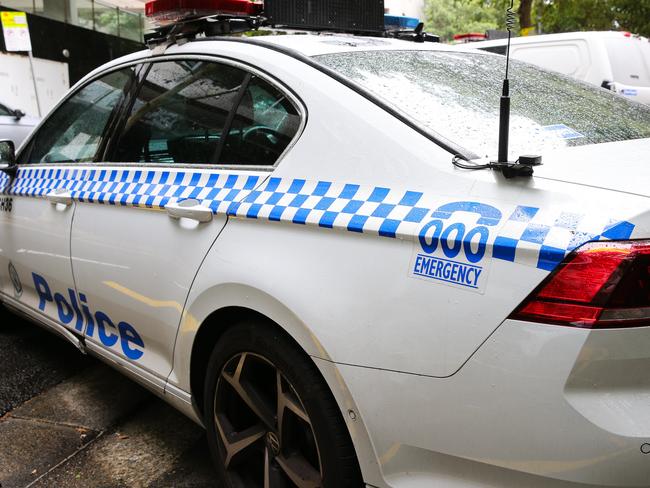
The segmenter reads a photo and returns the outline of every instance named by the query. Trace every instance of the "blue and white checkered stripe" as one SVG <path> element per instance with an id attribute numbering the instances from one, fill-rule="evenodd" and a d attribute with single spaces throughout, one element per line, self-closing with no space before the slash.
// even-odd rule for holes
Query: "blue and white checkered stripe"
<path id="1" fill-rule="evenodd" d="M 78 169 L 38 169 L 30 168 L 21 171 L 18 177 L 7 193 L 15 195 L 41 197 L 57 189 L 69 190 L 73 199 L 81 202 L 162 209 L 170 202 L 188 199 L 197 199 L 217 213 L 226 214 L 231 204 L 237 200 L 243 198 L 260 183 L 261 179 L 259 175 L 222 172 L 192 172 L 156 170 Z"/>
<path id="2" fill-rule="evenodd" d="M 535 266 L 541 269 L 552 270 L 563 260 L 567 253 L 588 241 L 630 239 L 635 226 L 628 222 L 615 220 L 593 214 L 589 215 L 565 212 L 559 214 L 534 207 L 517 206 L 500 230 L 493 244 L 493 258 Z"/>
<path id="3" fill-rule="evenodd" d="M 224 171 L 205 172 L 125 169 L 26 168 L 20 170 L 18 178 L 7 188 L 8 178 L 0 176 L 0 193 L 39 197 L 58 189 L 68 189 L 73 199 L 82 202 L 163 209 L 167 203 L 193 198 L 201 201 L 217 214 L 250 219 L 260 219 L 377 235 L 390 238 L 417 239 L 422 226 L 434 216 L 435 209 L 448 202 L 414 191 L 397 191 L 390 188 L 300 179 L 264 178 L 259 175 Z M 629 239 L 634 229 L 634 224 L 591 214 L 559 213 L 528 206 L 519 206 L 513 209 L 504 224 L 493 227 L 492 258 L 551 270 L 571 251 L 587 241 L 609 239 Z"/>
<path id="4" fill-rule="evenodd" d="M 360 233 L 371 233 L 386 237 L 396 237 L 409 238 L 417 235 L 419 225 L 431 211 L 430 208 L 418 206 L 423 197 L 423 193 L 412 191 L 397 191 L 386 188 L 297 179 L 285 180 L 278 178 L 270 178 L 262 187 L 252 192 L 240 203 L 233 206 L 234 216 L 313 225 L 325 228 L 335 228 Z"/>
<path id="5" fill-rule="evenodd" d="M 240 203 L 235 203 L 231 208 L 237 217 L 263 219 L 373 234 L 393 238 L 416 239 L 423 224 L 430 220 L 436 207 L 422 192 L 408 191 L 397 191 L 382 187 L 366 187 L 357 185 L 297 179 L 289 180 L 271 178 L 261 187 L 252 192 Z M 587 241 L 609 239 L 629 239 L 634 229 L 634 224 L 605 217 L 564 212 L 559 214 L 534 207 L 517 206 L 503 226 L 497 232 L 492 245 L 492 258 L 523 264 L 547 270 L 553 270 L 569 252 Z"/>

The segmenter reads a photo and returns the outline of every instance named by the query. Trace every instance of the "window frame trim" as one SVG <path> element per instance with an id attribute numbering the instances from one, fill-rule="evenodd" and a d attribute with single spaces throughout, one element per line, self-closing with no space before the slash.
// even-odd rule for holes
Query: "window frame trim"
<path id="1" fill-rule="evenodd" d="M 37 125 L 24 140 L 17 152 L 15 160 L 20 161 L 41 129 L 45 124 L 61 107 L 82 90 L 91 84 L 107 75 L 138 64 L 129 62 L 113 66 L 106 70 L 96 74 L 71 88 L 61 100 L 43 117 Z M 124 95 L 124 92 L 118 102 L 111 115 L 117 113 L 117 117 L 110 116 L 104 129 L 101 135 L 102 140 L 98 146 L 92 161 L 82 162 L 56 162 L 32 163 L 16 162 L 17 166 L 26 168 L 37 167 L 68 167 L 91 166 L 96 164 L 96 160 L 100 150 L 106 147 L 105 143 L 111 135 L 115 121 L 118 120 L 125 102 L 129 100 L 130 94 Z M 136 85 L 140 82 L 137 79 L 139 72 L 137 65 L 134 70 L 134 74 L 136 78 Z"/>
<path id="2" fill-rule="evenodd" d="M 132 93 L 121 100 L 119 109 L 121 113 L 115 124 L 110 127 L 106 127 L 102 136 L 109 141 L 105 146 L 101 155 L 96 154 L 93 162 L 75 163 L 18 163 L 19 167 L 131 167 L 166 168 L 213 170 L 228 170 L 266 172 L 272 172 L 278 167 L 300 139 L 305 130 L 308 120 L 308 110 L 301 98 L 290 88 L 270 73 L 248 63 L 224 55 L 205 53 L 184 53 L 180 54 L 164 54 L 131 60 L 113 66 L 92 76 L 72 90 L 53 108 L 24 142 L 21 146 L 17 159 L 19 160 L 41 127 L 59 107 L 84 88 L 98 79 L 111 73 L 135 65 L 136 77 L 142 72 L 146 65 L 161 62 L 190 59 L 195 60 L 221 63 L 243 70 L 246 74 L 258 77 L 273 86 L 289 99 L 296 109 L 300 118 L 300 123 L 295 135 L 273 165 L 203 164 L 129 162 L 99 161 L 99 156 L 105 156 L 113 153 L 114 147 L 117 142 L 115 130 L 121 123 L 125 115 L 122 109 L 133 101 Z M 137 94 L 145 78 L 140 77 L 137 81 Z"/>

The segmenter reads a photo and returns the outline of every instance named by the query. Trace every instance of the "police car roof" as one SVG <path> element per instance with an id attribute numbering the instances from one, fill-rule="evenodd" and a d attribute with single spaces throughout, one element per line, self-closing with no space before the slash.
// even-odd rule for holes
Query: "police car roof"
<path id="1" fill-rule="evenodd" d="M 249 42 L 258 46 L 267 44 L 269 48 L 277 47 L 291 50 L 308 57 L 347 52 L 378 50 L 391 50 L 398 51 L 411 50 L 446 51 L 467 53 L 467 48 L 430 42 L 420 43 L 390 38 L 372 37 L 343 34 L 316 32 L 292 32 L 285 35 L 275 34 L 250 38 L 226 36 L 221 37 L 201 38 L 190 41 L 188 43 L 201 42 L 203 46 L 202 51 L 210 50 L 210 43 L 215 43 L 215 51 L 224 42 L 232 41 L 237 42 Z M 89 79 L 115 66 L 147 59 L 152 57 L 153 49 L 146 49 L 113 60 L 93 70 L 75 84 L 75 87 L 82 85 Z M 495 55 L 484 51 L 476 50 L 476 52 L 485 55 Z"/>
<path id="2" fill-rule="evenodd" d="M 286 35 L 272 35 L 255 37 L 254 39 L 259 42 L 291 49 L 307 56 L 316 56 L 320 55 L 347 52 L 377 50 L 425 50 L 462 51 L 456 47 L 432 42 L 420 43 L 392 38 L 370 37 L 319 32 L 297 32 Z"/>

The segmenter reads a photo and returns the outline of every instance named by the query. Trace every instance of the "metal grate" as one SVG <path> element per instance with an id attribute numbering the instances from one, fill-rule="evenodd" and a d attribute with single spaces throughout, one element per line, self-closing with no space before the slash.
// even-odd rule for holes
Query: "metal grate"
<path id="1" fill-rule="evenodd" d="M 384 0 L 265 0 L 265 13 L 271 25 L 290 28 L 328 30 L 347 32 L 379 32 L 384 31 Z"/>

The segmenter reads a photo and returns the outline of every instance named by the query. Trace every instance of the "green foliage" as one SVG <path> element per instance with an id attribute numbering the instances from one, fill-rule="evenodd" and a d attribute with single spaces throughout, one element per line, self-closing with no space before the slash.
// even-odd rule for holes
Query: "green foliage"
<path id="1" fill-rule="evenodd" d="M 650 37 L 650 0 L 616 0 L 614 7 L 616 14 L 616 18 L 622 28 L 643 36 Z"/>
<path id="2" fill-rule="evenodd" d="M 624 30 L 650 37 L 650 0 L 515 0 L 514 9 L 520 16 L 528 17 L 527 6 L 532 6 L 529 20 L 521 18 L 519 24 L 540 25 L 543 33 L 549 33 L 594 30 Z M 488 29 L 505 28 L 505 10 L 510 4 L 510 0 L 426 0 L 427 26 L 430 32 L 438 33 L 445 39 L 450 39 L 455 33 L 470 32 L 483 32 Z"/>
<path id="3" fill-rule="evenodd" d="M 478 32 L 483 33 L 487 30 L 496 28 L 500 25 L 499 12 L 494 8 L 482 6 L 482 0 L 427 0 L 425 10 L 427 31 L 439 35 L 444 40 L 450 40 L 456 33 Z"/>
<path id="4" fill-rule="evenodd" d="M 544 33 L 566 32 L 590 30 L 611 30 L 616 28 L 612 6 L 612 0 L 561 0 L 563 1 L 543 2 L 538 6 L 537 13 L 540 17 Z"/>
<path id="5" fill-rule="evenodd" d="M 541 18 L 544 32 L 549 33 L 588 30 L 625 30 L 650 37 L 650 0 L 566 0 L 538 1 L 538 12 Z"/>

